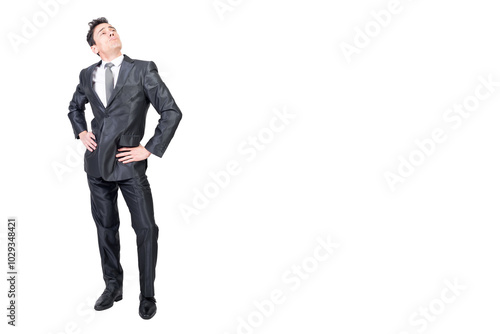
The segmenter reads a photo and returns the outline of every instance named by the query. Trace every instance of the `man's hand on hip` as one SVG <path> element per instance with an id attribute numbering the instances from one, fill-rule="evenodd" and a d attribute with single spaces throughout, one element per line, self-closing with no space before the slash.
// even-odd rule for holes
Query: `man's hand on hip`
<path id="1" fill-rule="evenodd" d="M 151 154 L 150 152 L 141 145 L 140 145 L 136 147 L 124 147 L 117 150 L 123 153 L 117 153 L 116 157 L 121 159 L 117 160 L 125 164 L 131 162 L 144 160 L 148 158 Z"/>
<path id="2" fill-rule="evenodd" d="M 79 135 L 79 137 L 82 142 L 89 151 L 92 152 L 96 149 L 97 145 L 97 144 L 95 141 L 96 137 L 95 136 L 92 132 L 82 131 Z"/>

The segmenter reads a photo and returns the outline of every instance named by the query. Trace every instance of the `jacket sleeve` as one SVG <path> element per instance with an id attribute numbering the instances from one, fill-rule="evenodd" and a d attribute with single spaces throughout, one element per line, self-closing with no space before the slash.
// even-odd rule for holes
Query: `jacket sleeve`
<path id="1" fill-rule="evenodd" d="M 160 118 L 154 134 L 147 143 L 145 147 L 148 151 L 157 156 L 162 157 L 175 133 L 182 116 L 181 112 L 175 102 L 167 87 L 160 77 L 156 66 L 154 62 L 149 62 L 146 70 L 145 77 L 143 82 L 144 92 L 150 102 L 159 114 Z"/>
<path id="2" fill-rule="evenodd" d="M 68 116 L 72 125 L 76 140 L 79 139 L 79 134 L 83 131 L 87 131 L 87 123 L 85 117 L 85 105 L 88 101 L 86 96 L 83 90 L 83 84 L 84 70 L 82 70 L 80 74 L 79 83 L 76 88 L 76 90 L 71 101 L 69 105 L 69 111 Z"/>

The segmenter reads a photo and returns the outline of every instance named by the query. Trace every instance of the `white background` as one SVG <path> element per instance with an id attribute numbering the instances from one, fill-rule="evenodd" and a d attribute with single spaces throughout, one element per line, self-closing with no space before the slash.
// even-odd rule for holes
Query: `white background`
<path id="1" fill-rule="evenodd" d="M 500 297 L 499 160 L 500 86 L 455 130 L 442 119 L 447 109 L 473 95 L 481 76 L 500 82 L 500 22 L 496 3 L 485 0 L 454 1 L 400 0 L 400 12 L 348 62 L 339 45 L 353 42 L 359 29 L 375 20 L 369 12 L 387 9 L 389 1 L 338 1 L 232 0 L 231 10 L 220 16 L 211 1 L 93 1 L 71 0 L 55 5 L 44 23 L 42 5 L 35 0 L 2 2 L 1 103 L 2 182 L 1 221 L 13 215 L 19 219 L 18 328 L 6 326 L 7 282 L 1 283 L 1 332 L 40 333 L 99 333 L 144 331 L 174 333 L 391 333 L 493 333 L 499 330 Z M 148 173 L 154 197 L 156 221 L 160 228 L 156 288 L 158 312 L 152 320 L 144 321 L 137 315 L 139 288 L 135 237 L 125 203 L 120 195 L 122 262 L 126 277 L 123 300 L 104 312 L 93 312 L 93 303 L 104 287 L 83 161 L 69 153 L 78 149 L 66 112 L 81 70 L 98 61 L 85 40 L 89 20 L 104 15 L 120 32 L 124 53 L 135 59 L 154 60 L 184 116 L 164 157 L 150 157 Z M 392 192 L 383 174 L 397 171 L 400 156 L 407 158 L 418 149 L 414 141 L 429 138 L 434 128 L 442 128 L 448 137 Z M 187 222 L 180 213 L 180 204 L 193 205 L 196 189 L 201 190 L 212 181 L 208 173 L 222 171 L 231 159 L 240 162 L 241 171 Z M 266 128 L 274 116 L 273 109 L 286 110 L 296 116 L 249 162 L 237 149 Z M 293 265 L 309 264 L 319 237 L 340 243 L 334 253 L 315 267 L 295 291 L 282 278 Z M 287 296 L 257 327 L 239 328 L 256 309 L 254 302 L 267 299 L 275 288 Z M 8 36 L 21 36 L 25 24 L 38 17 L 40 27 L 26 42 L 14 47 Z M 452 303 L 439 302 L 447 280 L 465 286 Z M 408 319 L 432 305 L 437 315 L 417 326 Z M 143 145 L 152 135 L 159 115 L 151 107 Z M 5 222 L 2 228 L 2 272 L 6 273 Z M 53 165 L 67 165 L 60 179 Z M 87 122 L 93 118 L 88 104 Z"/>

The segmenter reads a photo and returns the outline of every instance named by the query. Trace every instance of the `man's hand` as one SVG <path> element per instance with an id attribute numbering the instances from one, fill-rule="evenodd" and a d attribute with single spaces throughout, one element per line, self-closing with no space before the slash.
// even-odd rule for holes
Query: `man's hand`
<path id="1" fill-rule="evenodd" d="M 151 154 L 150 152 L 141 145 L 140 145 L 136 147 L 124 147 L 117 150 L 124 153 L 117 153 L 116 157 L 121 159 L 117 160 L 124 163 L 124 164 L 136 161 L 139 161 L 147 159 Z"/>
<path id="2" fill-rule="evenodd" d="M 82 142 L 89 151 L 92 152 L 96 149 L 97 145 L 97 144 L 95 141 L 95 136 L 92 132 L 82 131 L 79 135 L 79 137 Z"/>

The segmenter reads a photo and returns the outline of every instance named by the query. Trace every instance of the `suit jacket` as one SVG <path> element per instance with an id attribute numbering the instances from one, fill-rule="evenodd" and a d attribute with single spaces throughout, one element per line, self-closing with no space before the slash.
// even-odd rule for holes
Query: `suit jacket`
<path id="1" fill-rule="evenodd" d="M 159 76 L 155 63 L 151 61 L 144 61 L 132 59 L 124 55 L 118 78 L 113 92 L 106 107 L 102 103 L 93 87 L 93 74 L 96 67 L 100 65 L 102 61 L 94 64 L 80 72 L 80 80 L 69 106 L 68 116 L 71 122 L 75 136 L 78 140 L 80 132 L 87 130 L 87 124 L 85 116 L 85 103 L 90 103 L 94 117 L 91 122 L 92 131 L 96 137 L 97 147 L 93 152 L 86 150 L 84 158 L 84 167 L 87 174 L 109 181 L 122 180 L 145 174 L 147 166 L 147 160 L 124 164 L 115 157 L 118 148 L 125 147 L 134 147 L 139 145 L 144 136 L 146 117 L 150 103 L 161 116 L 154 134 L 144 147 L 150 152 L 158 157 L 162 157 L 173 136 L 182 117 L 181 113 L 167 87 Z"/>

